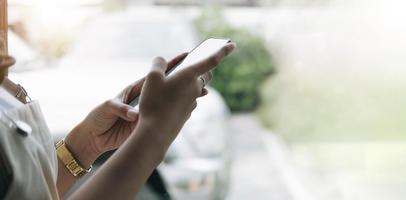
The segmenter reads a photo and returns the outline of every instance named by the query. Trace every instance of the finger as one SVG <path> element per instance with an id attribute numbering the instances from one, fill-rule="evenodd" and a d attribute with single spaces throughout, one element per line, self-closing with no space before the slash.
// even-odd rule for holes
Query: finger
<path id="1" fill-rule="evenodd" d="M 136 97 L 140 95 L 142 87 L 145 81 L 145 78 L 142 78 L 134 82 L 125 88 L 118 96 L 118 97 L 122 99 L 122 102 L 127 103 L 127 104 L 133 100 Z"/>
<path id="2" fill-rule="evenodd" d="M 127 100 L 131 99 L 131 100 L 140 95 L 141 91 L 142 88 L 145 81 L 145 78 L 143 78 L 141 79 L 135 83 L 131 89 L 129 94 L 128 95 Z"/>
<path id="3" fill-rule="evenodd" d="M 129 87 L 131 88 L 131 93 L 140 93 L 142 87 L 144 82 L 145 82 L 145 78 L 142 78 L 138 80 L 131 84 L 130 85 Z"/>
<path id="4" fill-rule="evenodd" d="M 154 59 L 152 63 L 152 67 L 151 72 L 147 75 L 150 76 L 154 76 L 152 77 L 158 76 L 156 77 L 160 76 L 162 79 L 165 75 L 165 72 L 168 66 L 168 65 L 165 59 L 161 57 L 158 57 Z"/>
<path id="5" fill-rule="evenodd" d="M 186 51 L 185 53 L 183 53 L 177 56 L 170 61 L 168 62 L 168 66 L 167 71 L 170 70 L 181 62 L 188 54 Z"/>
<path id="6" fill-rule="evenodd" d="M 206 84 L 206 83 L 205 79 L 201 76 L 200 76 L 196 79 L 198 79 L 199 85 L 202 90 L 205 86 Z"/>
<path id="7" fill-rule="evenodd" d="M 207 72 L 201 76 L 204 80 L 205 81 L 205 85 L 209 85 L 208 84 L 212 79 L 213 75 L 211 71 L 210 71 L 208 72 Z"/>
<path id="8" fill-rule="evenodd" d="M 131 106 L 130 106 L 126 104 L 122 103 L 116 99 L 114 99 L 106 102 L 107 105 L 111 112 L 115 115 L 127 121 L 136 121 L 138 118 L 138 110 L 137 110 Z"/>
<path id="9" fill-rule="evenodd" d="M 185 69 L 186 70 L 190 70 L 197 76 L 199 76 L 207 72 L 208 72 L 216 67 L 224 57 L 228 55 L 236 48 L 236 44 L 234 43 L 230 43 L 226 45 L 218 51 L 206 59 Z"/>
<path id="10" fill-rule="evenodd" d="M 199 97 L 203 97 L 207 95 L 208 94 L 208 90 L 205 88 L 203 88 L 201 94 L 200 93 Z"/>
<path id="11" fill-rule="evenodd" d="M 130 106 L 131 108 L 126 107 L 128 108 L 126 115 L 127 116 L 129 120 L 127 121 L 131 121 L 133 122 L 138 120 L 139 114 L 138 110 L 137 110 L 134 108 Z"/>
<path id="12" fill-rule="evenodd" d="M 197 106 L 197 101 L 194 101 L 191 108 L 192 112 Z"/>

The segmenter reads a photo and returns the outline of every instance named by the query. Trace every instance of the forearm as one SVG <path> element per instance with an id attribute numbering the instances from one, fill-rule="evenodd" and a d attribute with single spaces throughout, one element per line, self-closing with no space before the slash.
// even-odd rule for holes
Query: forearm
<path id="1" fill-rule="evenodd" d="M 59 159 L 58 160 L 58 173 L 57 186 L 59 195 L 62 199 L 65 196 L 66 192 L 70 191 L 69 190 L 75 183 L 79 178 L 73 176 Z"/>
<path id="2" fill-rule="evenodd" d="M 77 127 L 72 130 L 70 134 L 65 138 L 65 144 L 82 167 L 87 168 L 92 164 L 98 156 L 98 153 L 95 152 L 91 146 L 87 141 L 89 141 L 88 136 L 88 134 L 84 133 Z M 76 182 L 81 177 L 76 177 L 72 175 L 72 174 L 58 157 L 58 171 L 57 186 L 60 198 L 61 197 L 62 199 L 69 190 Z"/>
<path id="3" fill-rule="evenodd" d="M 170 137 L 157 137 L 157 136 L 166 134 L 160 132 L 156 129 L 140 124 L 135 130 L 130 137 L 110 159 L 99 169 L 95 175 L 72 196 L 72 199 L 124 199 L 134 199 L 140 188 L 146 181 L 154 169 L 162 160 L 172 140 Z"/>

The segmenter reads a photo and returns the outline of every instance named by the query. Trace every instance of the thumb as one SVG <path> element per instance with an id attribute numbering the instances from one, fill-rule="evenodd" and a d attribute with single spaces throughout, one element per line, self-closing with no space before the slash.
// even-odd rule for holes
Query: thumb
<path id="1" fill-rule="evenodd" d="M 138 118 L 138 110 L 131 106 L 123 103 L 118 100 L 119 99 L 115 99 L 107 101 L 107 105 L 109 109 L 112 113 L 113 114 L 127 121 L 136 121 Z"/>

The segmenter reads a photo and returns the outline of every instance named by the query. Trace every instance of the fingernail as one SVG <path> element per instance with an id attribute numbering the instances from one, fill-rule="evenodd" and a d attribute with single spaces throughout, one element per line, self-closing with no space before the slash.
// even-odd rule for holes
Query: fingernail
<path id="1" fill-rule="evenodd" d="M 136 120 L 138 116 L 138 114 L 137 110 L 133 109 L 131 109 L 127 111 L 127 117 L 129 117 L 129 119 L 134 120 Z"/>

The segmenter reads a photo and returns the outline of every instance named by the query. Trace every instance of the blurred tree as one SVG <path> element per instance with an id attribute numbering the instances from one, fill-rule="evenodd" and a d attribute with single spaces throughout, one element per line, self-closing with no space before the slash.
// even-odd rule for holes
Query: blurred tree
<path id="1" fill-rule="evenodd" d="M 232 55 L 226 58 L 214 71 L 214 78 L 211 85 L 219 91 L 223 96 L 228 105 L 233 112 L 250 111 L 254 110 L 260 102 L 259 88 L 263 82 L 273 71 L 270 54 L 265 45 L 264 39 L 251 33 L 243 28 L 236 28 L 227 23 L 222 14 L 221 8 L 215 7 L 206 7 L 203 11 L 200 17 L 196 19 L 195 23 L 202 39 L 213 37 L 221 37 L 230 38 L 238 44 L 238 48 L 234 51 Z"/>

